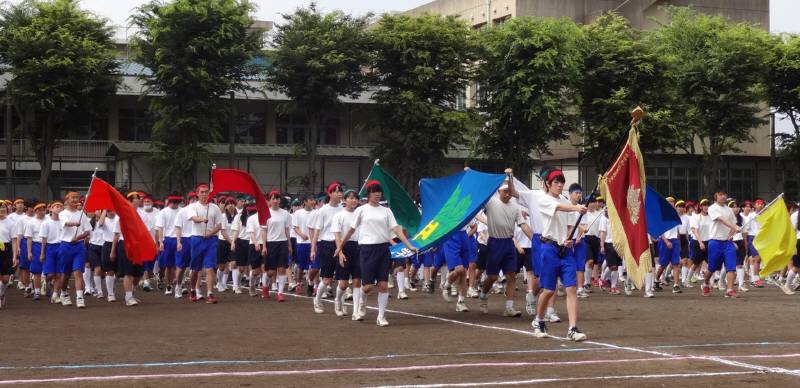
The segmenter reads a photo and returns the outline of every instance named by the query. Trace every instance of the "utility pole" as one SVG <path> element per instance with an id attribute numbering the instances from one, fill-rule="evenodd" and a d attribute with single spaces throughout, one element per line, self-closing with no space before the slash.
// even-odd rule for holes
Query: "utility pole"
<path id="1" fill-rule="evenodd" d="M 12 108 L 10 94 L 9 82 L 7 80 L 6 87 L 6 96 L 4 128 L 6 151 L 6 169 L 5 173 L 6 183 L 6 197 L 11 198 L 14 196 L 12 184 L 12 179 L 13 171 L 12 167 L 13 163 L 13 151 L 12 126 L 12 121 L 11 117 L 12 113 Z"/>
<path id="2" fill-rule="evenodd" d="M 229 168 L 235 168 L 235 133 L 236 123 L 238 120 L 238 116 L 235 104 L 235 95 L 234 91 L 230 91 L 229 93 L 231 108 L 231 118 L 229 121 L 228 141 L 229 143 Z"/>

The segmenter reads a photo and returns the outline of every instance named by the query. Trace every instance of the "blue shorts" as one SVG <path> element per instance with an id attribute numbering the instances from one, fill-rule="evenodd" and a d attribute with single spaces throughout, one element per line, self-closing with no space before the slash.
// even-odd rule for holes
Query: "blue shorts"
<path id="1" fill-rule="evenodd" d="M 664 267 L 670 264 L 674 266 L 680 264 L 680 242 L 678 238 L 669 239 L 672 245 L 671 249 L 667 248 L 666 243 L 661 239 L 658 240 L 659 264 Z"/>
<path id="2" fill-rule="evenodd" d="M 58 252 L 58 260 L 56 266 L 56 273 L 62 273 L 83 272 L 86 258 L 86 250 L 83 241 L 78 241 L 74 243 L 61 241 Z"/>
<path id="3" fill-rule="evenodd" d="M 470 251 L 469 246 L 471 243 L 467 234 L 465 231 L 459 231 L 451 236 L 443 245 L 444 256 L 447 264 L 448 270 L 451 271 L 460 266 L 468 269 L 469 263 Z"/>
<path id="4" fill-rule="evenodd" d="M 715 272 L 721 269 L 723 263 L 724 263 L 726 272 L 734 272 L 736 269 L 736 249 L 735 245 L 732 241 L 722 240 L 710 240 L 707 247 L 708 257 L 708 270 L 711 272 Z"/>
<path id="5" fill-rule="evenodd" d="M 421 259 L 423 266 L 429 268 L 433 266 L 434 261 L 435 251 L 431 250 L 429 250 L 429 251 L 422 255 Z"/>
<path id="6" fill-rule="evenodd" d="M 296 253 L 295 251 L 294 258 L 296 263 L 298 267 L 303 270 L 308 270 L 313 265 L 317 265 L 313 268 L 318 269 L 319 267 L 319 262 L 311 263 L 310 258 L 311 243 L 298 243 Z"/>
<path id="7" fill-rule="evenodd" d="M 43 264 L 40 260 L 41 248 L 41 242 L 32 242 L 31 251 L 32 254 L 30 262 L 29 271 L 34 274 L 41 274 L 43 269 Z M 24 250 L 27 251 L 27 247 L 25 247 Z"/>
<path id="8" fill-rule="evenodd" d="M 371 285 L 377 282 L 387 282 L 390 270 L 390 252 L 388 243 L 376 244 L 359 245 L 359 251 L 360 267 L 362 279 L 362 284 Z"/>
<path id="9" fill-rule="evenodd" d="M 217 266 L 216 262 L 217 244 L 218 239 L 214 236 L 208 238 L 204 238 L 201 236 L 191 236 L 191 259 L 190 266 L 192 270 L 197 271 L 203 269 L 216 268 Z"/>
<path id="10" fill-rule="evenodd" d="M 159 267 L 164 269 L 169 268 L 175 268 L 175 260 L 177 245 L 177 239 L 174 237 L 165 237 L 163 245 L 164 245 L 164 249 L 159 256 Z"/>
<path id="11" fill-rule="evenodd" d="M 749 256 L 753 257 L 758 256 L 760 256 L 759 253 L 753 244 L 754 238 L 754 236 L 748 236 L 747 241 L 748 239 L 748 244 Z"/>
<path id="12" fill-rule="evenodd" d="M 182 251 L 178 252 L 176 247 L 175 256 L 175 266 L 180 269 L 184 269 L 189 267 L 191 259 L 191 237 L 181 237 Z"/>
<path id="13" fill-rule="evenodd" d="M 478 245 L 477 238 L 475 234 L 472 234 L 474 235 L 468 237 L 469 244 L 468 245 L 468 259 L 469 263 L 472 263 L 477 261 L 478 251 Z"/>
<path id="14" fill-rule="evenodd" d="M 23 237 L 20 241 L 19 263 L 18 266 L 21 269 L 29 269 L 30 265 L 30 261 L 28 257 L 27 239 Z"/>
<path id="15" fill-rule="evenodd" d="M 579 243 L 575 244 L 573 250 L 573 255 L 575 262 L 577 272 L 585 272 L 586 258 L 587 243 L 582 238 Z"/>
<path id="16" fill-rule="evenodd" d="M 557 284 L 559 277 L 564 287 L 572 287 L 576 286 L 576 273 L 575 260 L 572 256 L 571 250 L 566 250 L 567 254 L 563 258 L 559 256 L 559 248 L 552 244 L 542 244 L 542 268 L 540 276 L 540 286 L 545 289 L 552 291 L 556 290 Z"/>
<path id="17" fill-rule="evenodd" d="M 487 244 L 488 254 L 486 266 L 486 271 L 487 275 L 498 275 L 501 269 L 505 275 L 516 272 L 518 258 L 517 251 L 512 238 L 500 239 L 490 237 Z"/>
<path id="18" fill-rule="evenodd" d="M 42 273 L 49 275 L 59 273 L 56 269 L 58 262 L 60 243 L 47 243 L 45 249 L 45 260 L 43 264 Z"/>
<path id="19" fill-rule="evenodd" d="M 437 270 L 439 269 L 446 264 L 446 261 L 444 251 L 444 243 L 437 248 L 437 249 L 433 256 L 433 260 L 432 267 Z"/>
<path id="20" fill-rule="evenodd" d="M 531 266 L 532 272 L 535 276 L 539 277 L 538 269 L 542 267 L 541 255 L 542 249 L 541 234 L 537 233 L 533 235 L 531 242 Z"/>

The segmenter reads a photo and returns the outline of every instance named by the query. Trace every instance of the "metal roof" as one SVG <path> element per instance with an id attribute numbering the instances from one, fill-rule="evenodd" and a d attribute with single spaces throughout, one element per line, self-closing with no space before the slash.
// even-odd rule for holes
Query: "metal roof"
<path id="1" fill-rule="evenodd" d="M 292 157 L 296 156 L 300 157 L 305 156 L 301 145 L 287 144 L 235 144 L 235 153 L 239 155 L 269 156 Z M 324 157 L 348 157 L 365 158 L 369 157 L 371 147 L 362 146 L 319 145 L 317 148 L 318 155 Z M 122 141 L 112 142 L 105 155 L 112 156 L 139 154 L 146 154 L 154 151 L 150 142 Z M 202 146 L 209 151 L 212 155 L 227 155 L 229 148 L 228 143 L 207 143 Z"/>

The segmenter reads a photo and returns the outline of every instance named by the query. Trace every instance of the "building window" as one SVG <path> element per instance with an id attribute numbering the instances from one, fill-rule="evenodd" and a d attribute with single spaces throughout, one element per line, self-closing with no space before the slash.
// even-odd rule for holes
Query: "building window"
<path id="1" fill-rule="evenodd" d="M 134 141 L 149 141 L 152 136 L 152 130 L 155 119 L 144 109 L 119 109 L 119 140 Z"/>
<path id="2" fill-rule="evenodd" d="M 647 184 L 651 186 L 656 191 L 664 196 L 670 195 L 670 184 L 669 167 L 646 167 L 646 172 Z"/>
<path id="3" fill-rule="evenodd" d="M 285 115 L 276 117 L 276 144 L 303 144 L 307 142 L 307 137 L 310 126 L 305 117 L 298 115 Z M 334 145 L 338 144 L 338 134 L 340 123 L 339 118 L 327 118 L 318 129 L 318 143 L 324 145 Z"/>
<path id="4" fill-rule="evenodd" d="M 721 187 L 727 190 L 729 198 L 739 201 L 755 198 L 754 185 L 754 176 L 752 168 L 732 168 L 730 169 L 720 169 L 718 182 Z"/>
<path id="5" fill-rule="evenodd" d="M 680 198 L 697 198 L 699 195 L 699 176 L 697 168 L 675 167 L 672 173 L 672 181 L 671 194 Z"/>
<path id="6" fill-rule="evenodd" d="M 235 142 L 241 144 L 265 144 L 266 115 L 261 112 L 243 112 L 238 115 L 235 137 Z"/>
<path id="7" fill-rule="evenodd" d="M 455 110 L 462 111 L 466 110 L 466 100 L 467 98 L 466 93 L 466 89 L 463 89 L 457 94 L 455 102 L 454 107 Z"/>

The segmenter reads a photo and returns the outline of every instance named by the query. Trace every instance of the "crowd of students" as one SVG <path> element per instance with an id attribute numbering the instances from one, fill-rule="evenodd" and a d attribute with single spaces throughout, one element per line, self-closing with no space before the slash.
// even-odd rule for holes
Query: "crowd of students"
<path id="1" fill-rule="evenodd" d="M 398 301 L 409 299 L 408 292 L 434 293 L 438 283 L 444 302 L 454 303 L 457 312 L 470 312 L 467 300 L 477 297 L 480 313 L 489 314 L 489 294 L 504 294 L 503 316 L 521 317 L 514 303 L 520 277 L 525 288 L 525 308 L 537 337 L 548 336 L 547 323 L 561 322 L 554 305 L 558 296 L 565 295 L 568 318 L 567 338 L 578 342 L 587 338 L 577 327 L 579 299 L 589 298 L 592 292 L 633 295 L 635 288 L 613 243 L 614 239 L 601 196 L 584 203 L 582 187 L 574 183 L 565 190 L 565 178 L 561 170 L 544 168 L 538 174 L 541 189 L 516 189 L 512 173 L 474 219 L 437 247 L 420 253 L 408 240 L 406 233 L 382 199 L 383 188 L 376 180 L 364 184 L 365 196 L 334 181 L 322 195 L 302 195 L 291 199 L 274 190 L 266 195 L 271 215 L 263 225 L 249 197 L 232 195 L 209 196 L 209 186 L 201 184 L 185 196 L 169 195 L 162 203 L 139 191 L 126 194 L 157 245 L 158 257 L 139 266 L 127 258 L 118 216 L 109 211 L 82 212 L 83 198 L 74 192 L 48 204 L 22 199 L 0 202 L 0 308 L 5 307 L 7 289 L 14 281 L 25 297 L 71 307 L 73 290 L 77 308 L 86 308 L 88 296 L 114 303 L 120 277 L 126 307 L 139 305 L 135 291 L 162 291 L 167 297 L 211 304 L 219 302 L 213 293 L 230 292 L 285 302 L 287 292 L 312 296 L 314 314 L 325 314 L 322 298 L 334 298 L 334 315 L 364 321 L 368 296 L 376 290 L 378 312 L 375 324 L 385 327 L 390 288 L 396 288 Z M 689 201 L 666 198 L 679 213 L 682 223 L 659 236 L 650 236 L 654 271 L 646 274 L 643 296 L 650 299 L 666 288 L 677 294 L 698 284 L 703 297 L 718 287 L 729 299 L 770 283 L 791 296 L 797 290 L 800 259 L 797 255 L 788 266 L 764 279 L 759 277 L 760 257 L 752 242 L 760 231 L 756 216 L 765 206 L 764 201 L 734 201 L 720 189 L 711 200 Z M 393 259 L 389 251 L 392 244 L 403 244 L 414 253 L 410 258 Z M 790 209 L 792 224 L 800 237 L 797 206 Z M 347 301 L 352 299 L 352 312 L 347 312 Z"/>

